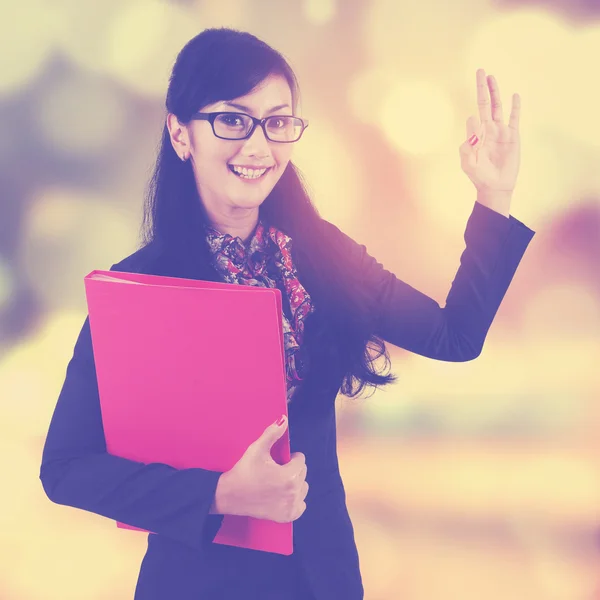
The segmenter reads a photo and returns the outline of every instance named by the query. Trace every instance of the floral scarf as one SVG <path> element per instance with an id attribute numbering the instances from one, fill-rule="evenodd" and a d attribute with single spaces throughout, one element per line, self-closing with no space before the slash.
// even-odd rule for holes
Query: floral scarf
<path id="1" fill-rule="evenodd" d="M 275 288 L 280 284 L 288 298 L 291 312 L 291 321 L 284 310 L 282 315 L 286 366 L 287 402 L 290 402 L 299 382 L 303 380 L 303 366 L 301 347 L 304 335 L 304 320 L 315 309 L 308 293 L 299 281 L 291 256 L 292 238 L 273 227 L 267 227 L 260 219 L 254 233 L 245 245 L 239 236 L 235 237 L 229 234 L 223 234 L 211 226 L 206 226 L 206 237 L 213 259 L 213 265 L 227 283 Z"/>

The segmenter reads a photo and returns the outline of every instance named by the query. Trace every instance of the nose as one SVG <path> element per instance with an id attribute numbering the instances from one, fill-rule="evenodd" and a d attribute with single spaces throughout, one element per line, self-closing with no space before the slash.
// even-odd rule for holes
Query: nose
<path id="1" fill-rule="evenodd" d="M 245 153 L 251 155 L 270 156 L 270 148 L 269 143 L 261 126 L 257 126 L 250 137 L 245 141 L 244 148 Z"/>

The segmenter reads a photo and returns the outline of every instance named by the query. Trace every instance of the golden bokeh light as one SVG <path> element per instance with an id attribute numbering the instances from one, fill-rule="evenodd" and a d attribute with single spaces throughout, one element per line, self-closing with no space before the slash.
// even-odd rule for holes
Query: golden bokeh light
<path id="1" fill-rule="evenodd" d="M 356 221 L 357 212 L 364 199 L 362 179 L 362 172 L 359 168 L 357 158 L 352 156 L 351 150 L 334 127 L 316 113 L 311 112 L 311 125 L 305 136 L 294 150 L 294 160 L 306 179 L 311 197 L 322 217 L 335 223 L 344 231 L 350 229 Z"/>
<path id="2" fill-rule="evenodd" d="M 310 22 L 319 25 L 323 25 L 329 22 L 335 17 L 337 9 L 337 0 L 303 0 L 303 10 L 306 17 Z"/>
<path id="3" fill-rule="evenodd" d="M 523 120 L 540 129 L 559 132 L 565 137 L 597 146 L 600 133 L 600 121 L 597 117 L 597 108 L 600 97 L 600 92 L 593 78 L 588 75 L 595 69 L 593 63 L 600 49 L 600 30 L 597 26 L 583 31 L 574 29 L 558 16 L 540 8 L 523 8 L 490 17 L 478 25 L 465 48 L 465 86 L 472 87 L 476 68 L 483 67 L 499 81 L 507 119 L 512 95 L 515 91 L 521 95 Z"/>
<path id="4" fill-rule="evenodd" d="M 94 12 L 90 11 L 85 5 L 68 0 L 62 0 L 63 9 L 59 41 L 62 51 L 70 60 L 91 72 L 109 75 L 138 93 L 154 97 L 162 97 L 168 83 L 169 72 L 179 50 L 188 40 L 199 32 L 205 25 L 194 17 L 193 13 L 176 5 L 154 0 L 131 0 L 127 2 L 112 0 L 94 5 Z"/>
<path id="5" fill-rule="evenodd" d="M 521 132 L 521 168 L 518 181 L 514 193 L 515 215 L 520 215 L 520 220 L 540 224 L 551 220 L 573 205 L 573 198 L 581 184 L 581 160 L 574 147 L 565 145 L 551 143 L 552 135 L 545 127 L 536 128 L 532 125 L 526 125 Z"/>
<path id="6" fill-rule="evenodd" d="M 17 2 L 3 2 L 2 13 L 0 20 L 0 96 L 15 94 L 32 84 L 42 72 L 53 53 L 56 34 L 55 28 L 57 24 L 56 14 L 52 9 L 51 4 L 42 0 L 21 0 Z"/>
<path id="7" fill-rule="evenodd" d="M 600 309 L 592 287 L 585 284 L 571 281 L 549 283 L 534 296 L 530 304 L 524 308 L 524 331 L 533 338 L 546 335 L 554 336 L 558 339 L 561 335 L 575 338 L 578 342 L 588 340 L 600 339 Z M 570 271 L 571 276 L 576 275 L 578 270 L 577 264 Z M 583 270 L 580 274 L 582 282 L 585 275 Z"/>
<path id="8" fill-rule="evenodd" d="M 437 226 L 455 232 L 462 230 L 473 208 L 477 195 L 476 190 L 470 180 L 465 176 L 460 167 L 459 145 L 464 141 L 464 134 L 460 138 L 456 133 L 454 137 L 455 143 L 447 146 L 444 151 L 422 157 L 420 168 L 415 170 L 415 187 L 418 191 L 418 198 L 419 206 Z"/>
<path id="9" fill-rule="evenodd" d="M 425 3 L 410 3 L 393 0 L 372 0 L 365 8 L 365 18 L 362 24 L 364 32 L 365 55 L 369 63 L 397 70 L 403 75 L 413 78 L 424 77 L 438 81 L 445 81 L 454 74 L 455 64 L 459 58 L 463 43 L 475 24 L 488 15 L 493 14 L 491 2 L 478 0 L 461 0 L 459 11 L 456 4 L 439 0 L 435 0 Z"/>
<path id="10" fill-rule="evenodd" d="M 385 598 L 386 590 L 395 589 L 398 583 L 398 565 L 397 556 L 398 544 L 381 523 L 373 519 L 368 513 L 359 511 L 359 501 L 349 502 L 349 509 L 352 513 L 353 519 L 361 524 L 360 531 L 356 537 L 358 545 L 371 547 L 375 550 L 367 558 L 361 559 L 365 572 L 369 574 L 364 578 L 364 585 L 373 598 Z"/>
<path id="11" fill-rule="evenodd" d="M 93 269 L 107 269 L 114 263 L 135 250 L 139 223 L 137 215 L 124 209 L 119 209 L 102 196 L 81 190 L 47 189 L 35 198 L 25 221 L 20 255 L 21 267 L 27 276 L 29 284 L 46 306 L 54 308 L 83 308 L 85 304 L 83 282 L 83 277 Z"/>
<path id="12" fill-rule="evenodd" d="M 444 91 L 431 81 L 418 81 L 398 81 L 386 94 L 379 116 L 379 126 L 383 134 L 395 148 L 404 153 L 419 155 L 435 151 L 446 146 L 450 142 L 453 130 L 455 115 L 452 104 Z"/>
<path id="13" fill-rule="evenodd" d="M 563 134 L 573 138 L 582 143 L 600 150 L 600 118 L 597 113 L 600 105 L 600 88 L 595 77 L 589 75 L 597 69 L 597 58 L 600 54 L 600 25 L 593 24 L 573 35 L 572 45 L 566 50 L 570 50 L 567 56 L 568 67 L 563 82 L 555 92 L 562 101 L 560 108 L 562 116 L 559 122 Z"/>
<path id="14" fill-rule="evenodd" d="M 53 150 L 79 159 L 86 155 L 94 155 L 117 145 L 128 143 L 124 134 L 127 124 L 127 116 L 126 109 L 114 88 L 106 85 L 106 81 L 87 75 L 77 77 L 71 76 L 55 81 L 36 106 L 34 116 L 39 131 Z"/>
<path id="15" fill-rule="evenodd" d="M 59 0 L 54 4 L 57 16 L 57 28 L 56 43 L 62 54 L 73 64 L 80 67 L 84 72 L 99 73 L 106 73 L 108 69 L 109 48 L 108 39 L 110 28 L 120 9 L 125 3 L 118 0 L 105 0 L 93 3 L 93 11 L 90 6 L 77 0 Z"/>
<path id="16" fill-rule="evenodd" d="M 356 74 L 348 89 L 348 101 L 354 117 L 361 122 L 377 125 L 383 104 L 386 96 L 401 76 L 391 69 L 374 67 L 362 71 Z"/>
<path id="17" fill-rule="evenodd" d="M 169 74 L 180 48 L 205 26 L 197 21 L 192 13 L 174 4 L 169 4 L 156 0 L 138 0 L 124 4 L 116 15 L 109 30 L 107 44 L 107 70 L 120 81 L 137 92 L 150 96 L 163 97 L 168 82 Z"/>
<path id="18" fill-rule="evenodd" d="M 69 311 L 49 315 L 37 333 L 31 339 L 25 339 L 0 361 L 0 398 L 4 399 L 2 405 L 2 416 L 0 428 L 4 436 L 32 439 L 38 436 L 43 436 L 49 425 L 52 412 L 64 379 L 66 366 L 72 355 L 74 345 L 86 315 L 84 311 Z"/>

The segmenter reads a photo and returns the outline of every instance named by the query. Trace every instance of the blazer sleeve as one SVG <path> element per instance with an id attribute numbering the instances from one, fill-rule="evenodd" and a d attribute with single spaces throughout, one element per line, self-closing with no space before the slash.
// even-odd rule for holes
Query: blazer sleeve
<path id="1" fill-rule="evenodd" d="M 358 283 L 368 297 L 368 304 L 374 312 L 375 333 L 387 342 L 426 357 L 444 361 L 460 362 L 472 360 L 480 355 L 488 331 L 526 249 L 536 233 L 511 215 L 508 218 L 476 201 L 464 234 L 466 246 L 460 258 L 460 264 L 443 308 L 434 300 L 403 281 L 387 270 L 374 258 L 368 254 L 365 246 L 357 243 L 334 227 L 345 256 L 349 261 Z"/>
<path id="2" fill-rule="evenodd" d="M 209 514 L 219 477 L 223 473 L 196 468 L 178 469 L 162 463 L 145 464 L 113 455 L 107 453 L 100 408 L 89 321 L 89 316 L 85 321 L 75 345 L 73 355 L 67 367 L 66 376 L 52 417 L 44 447 L 39 478 L 46 494 L 52 502 L 85 510 L 165 536 L 200 549 L 203 539 L 213 541 L 224 516 Z"/>

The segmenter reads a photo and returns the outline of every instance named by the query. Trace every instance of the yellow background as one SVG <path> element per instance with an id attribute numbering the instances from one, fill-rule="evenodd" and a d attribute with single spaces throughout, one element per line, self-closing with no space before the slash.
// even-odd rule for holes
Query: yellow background
<path id="1" fill-rule="evenodd" d="M 463 231 L 475 200 L 475 189 L 460 168 L 458 148 L 466 136 L 466 118 L 476 113 L 475 70 L 481 66 L 498 78 L 507 118 L 511 94 L 521 93 L 523 161 L 511 213 L 537 232 L 491 327 L 482 355 L 474 362 L 452 364 L 429 360 L 389 346 L 399 382 L 366 400 L 339 399 L 339 453 L 360 553 L 367 600 L 518 600 L 587 600 L 599 593 L 600 458 L 597 430 L 600 413 L 600 124 L 596 58 L 600 55 L 600 27 L 590 2 L 570 11 L 491 1 L 306 0 L 295 2 L 228 0 L 198 2 L 23 0 L 0 5 L 0 473 L 0 598 L 11 600 L 95 600 L 132 598 L 147 536 L 117 529 L 111 520 L 49 502 L 38 479 L 44 437 L 86 309 L 82 276 L 94 269 L 105 269 L 136 249 L 143 197 L 163 123 L 168 74 L 176 54 L 186 41 L 208 26 L 230 26 L 251 31 L 287 56 L 301 81 L 302 113 L 311 123 L 295 150 L 295 160 L 307 177 L 318 209 L 404 280 L 443 305 L 464 249 Z"/>

